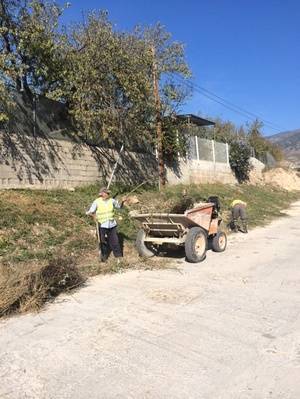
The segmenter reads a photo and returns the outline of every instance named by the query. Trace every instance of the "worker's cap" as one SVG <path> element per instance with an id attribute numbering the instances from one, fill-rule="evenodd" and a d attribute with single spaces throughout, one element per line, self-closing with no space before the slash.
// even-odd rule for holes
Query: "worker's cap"
<path id="1" fill-rule="evenodd" d="M 110 190 L 105 187 L 101 187 L 103 188 L 100 188 L 99 193 L 100 196 L 103 192 L 104 193 L 110 194 Z"/>

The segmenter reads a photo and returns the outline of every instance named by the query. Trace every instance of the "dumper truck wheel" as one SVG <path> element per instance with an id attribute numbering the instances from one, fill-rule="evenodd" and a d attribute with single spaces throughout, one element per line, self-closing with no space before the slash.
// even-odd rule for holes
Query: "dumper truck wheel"
<path id="1" fill-rule="evenodd" d="M 225 251 L 227 244 L 227 237 L 225 233 L 221 231 L 219 231 L 212 239 L 211 245 L 214 252 L 221 252 Z"/>
<path id="2" fill-rule="evenodd" d="M 196 263 L 200 262 L 204 260 L 206 256 L 207 244 L 207 234 L 202 228 L 198 227 L 193 227 L 188 231 L 185 243 L 185 250 L 186 258 L 189 262 Z"/>
<path id="3" fill-rule="evenodd" d="M 152 257 L 155 255 L 155 251 L 153 250 L 151 250 L 151 244 L 149 243 L 145 243 L 145 238 L 146 234 L 144 230 L 142 229 L 140 229 L 137 234 L 136 241 L 136 247 L 139 255 L 143 257 L 148 258 Z"/>

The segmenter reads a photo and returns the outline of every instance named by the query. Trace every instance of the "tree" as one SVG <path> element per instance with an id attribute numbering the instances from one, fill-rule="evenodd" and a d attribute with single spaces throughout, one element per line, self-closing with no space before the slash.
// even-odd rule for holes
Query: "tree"
<path id="1" fill-rule="evenodd" d="M 148 128 L 153 112 L 153 105 L 149 100 L 152 96 L 152 89 L 150 76 L 151 68 L 151 56 L 144 44 L 134 33 L 128 34 L 115 32 L 105 12 L 95 13 L 89 13 L 84 22 L 74 27 L 69 33 L 67 50 L 68 70 L 64 78 L 62 88 L 62 96 L 68 107 L 78 129 L 85 135 L 89 142 L 96 144 L 104 143 L 113 144 L 123 143 L 133 145 L 150 137 Z"/>
<path id="2" fill-rule="evenodd" d="M 255 156 L 259 158 L 263 155 L 265 154 L 268 149 L 268 146 L 266 141 L 262 135 L 261 130 L 264 124 L 257 119 L 252 122 L 252 123 L 248 124 L 248 139 L 249 145 L 253 148 L 255 152 Z"/>
<path id="3" fill-rule="evenodd" d="M 59 18 L 65 9 L 54 0 L 0 0 L 0 75 L 2 99 L 0 110 L 2 120 L 8 117 L 4 115 L 8 107 L 9 91 L 13 88 L 17 90 L 23 90 L 30 94 L 42 94 L 65 103 L 77 127 L 76 134 L 94 144 L 125 145 L 135 148 L 146 145 L 154 147 L 158 142 L 155 133 L 155 114 L 162 120 L 166 115 L 169 119 L 163 124 L 164 134 L 161 140 L 161 151 L 176 156 L 180 148 L 184 146 L 184 142 L 172 118 L 189 93 L 183 85 L 178 83 L 176 76 L 189 77 L 189 70 L 184 57 L 184 48 L 182 44 L 172 41 L 171 36 L 160 24 L 147 28 L 136 27 L 131 33 L 117 32 L 109 20 L 106 12 L 93 12 L 88 14 L 83 22 L 63 30 L 59 24 Z M 161 101 L 157 110 L 153 88 L 154 67 L 156 67 L 156 76 L 160 86 L 159 97 Z"/>
<path id="4" fill-rule="evenodd" d="M 1 69 L 6 86 L 11 86 L 19 90 L 22 88 L 45 94 L 49 93 L 55 89 L 63 72 L 63 62 L 61 50 L 61 42 L 63 41 L 64 35 L 59 32 L 59 19 L 64 9 L 54 1 L 48 2 L 44 0 L 21 1 L 13 0 L 0 0 L 0 47 L 1 51 L 0 62 Z"/>
<path id="5" fill-rule="evenodd" d="M 64 80 L 63 91 L 64 100 L 67 104 L 79 130 L 84 131 L 88 139 L 97 144 L 105 142 L 109 144 L 124 143 L 131 146 L 139 146 L 146 143 L 155 146 L 157 139 L 155 133 L 155 100 L 153 88 L 153 67 L 156 66 L 157 79 L 163 82 L 160 86 L 161 107 L 159 111 L 162 122 L 165 115 L 171 116 L 186 97 L 186 92 L 171 76 L 175 73 L 182 73 L 187 76 L 188 69 L 184 59 L 183 45 L 172 42 L 170 36 L 161 25 L 149 28 L 136 27 L 132 32 L 124 33 L 115 31 L 105 12 L 87 14 L 86 21 L 74 27 L 69 34 L 68 49 L 68 62 L 69 70 Z M 169 120 L 163 126 L 166 130 L 163 143 L 169 151 L 177 154 L 178 145 L 181 141 Z"/>
<path id="6" fill-rule="evenodd" d="M 236 177 L 239 183 L 241 183 L 249 180 L 249 174 L 251 170 L 250 158 L 251 154 L 251 149 L 246 142 L 237 140 L 238 141 L 233 141 L 230 145 L 230 152 L 229 157 L 230 165 L 235 174 Z"/>
<path id="7" fill-rule="evenodd" d="M 212 140 L 216 140 L 216 141 L 230 144 L 232 142 L 239 140 L 246 140 L 246 134 L 243 126 L 238 127 L 230 121 L 225 121 L 220 118 L 216 118 L 208 117 L 208 119 L 213 121 L 216 124 L 212 127 L 202 126 L 201 127 L 195 126 L 189 126 L 189 134 L 195 136 Z"/>
<path id="8" fill-rule="evenodd" d="M 188 95 L 190 90 L 186 89 L 183 84 L 177 82 L 176 77 L 186 77 L 190 76 L 190 71 L 185 59 L 184 52 L 184 47 L 181 43 L 173 42 L 170 35 L 161 24 L 157 24 L 153 27 L 147 28 L 141 32 L 141 36 L 145 42 L 145 45 L 151 48 L 153 59 L 153 75 L 154 97 L 156 113 L 156 145 L 159 167 L 159 180 L 162 187 L 165 183 L 165 169 L 164 164 L 166 156 L 169 162 L 173 162 L 177 160 L 178 154 L 184 152 L 186 141 L 182 129 L 178 129 L 178 121 L 174 117 L 178 109 L 183 103 Z"/>
<path id="9" fill-rule="evenodd" d="M 180 157 L 185 157 L 187 153 L 187 145 L 189 134 L 186 122 L 178 119 L 175 115 L 165 116 L 162 120 L 163 142 L 163 156 L 166 163 L 171 166 L 178 161 Z"/>
<path id="10" fill-rule="evenodd" d="M 62 48 L 65 36 L 59 31 L 59 18 L 65 8 L 53 1 L 37 0 L 0 0 L 0 90 L 1 94 L 0 107 L 0 121 L 7 122 L 14 104 L 13 91 L 25 91 L 28 99 L 37 93 L 52 97 L 53 90 L 57 90 L 65 70 Z"/>
<path id="11" fill-rule="evenodd" d="M 248 125 L 248 139 L 250 146 L 254 149 L 255 155 L 258 159 L 265 160 L 266 153 L 268 152 L 274 157 L 276 161 L 280 161 L 284 159 L 283 151 L 277 145 L 273 143 L 263 136 L 261 131 L 263 127 L 263 123 L 256 119 L 255 121 Z"/>
<path id="12" fill-rule="evenodd" d="M 228 143 L 230 144 L 230 143 L 234 142 L 238 139 L 239 135 L 237 127 L 231 122 L 229 121 L 223 121 L 219 118 L 214 121 L 215 123 L 214 127 L 213 128 L 213 136 L 212 138 L 217 141 Z"/>

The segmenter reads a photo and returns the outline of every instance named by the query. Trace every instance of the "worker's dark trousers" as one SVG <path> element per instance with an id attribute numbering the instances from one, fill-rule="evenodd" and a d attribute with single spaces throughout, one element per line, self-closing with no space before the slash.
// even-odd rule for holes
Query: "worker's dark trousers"
<path id="1" fill-rule="evenodd" d="M 105 228 L 99 227 L 99 233 L 101 242 L 100 246 L 101 254 L 101 260 L 105 261 L 108 257 L 111 250 L 116 258 L 121 257 L 122 257 L 122 252 L 117 232 L 117 227 L 109 228 Z"/>
<path id="2" fill-rule="evenodd" d="M 242 225 L 243 228 L 246 233 L 247 231 L 247 215 L 245 206 L 241 204 L 236 204 L 232 209 L 232 220 L 235 230 L 237 230 L 238 229 L 237 224 L 239 218 L 241 219 Z"/>

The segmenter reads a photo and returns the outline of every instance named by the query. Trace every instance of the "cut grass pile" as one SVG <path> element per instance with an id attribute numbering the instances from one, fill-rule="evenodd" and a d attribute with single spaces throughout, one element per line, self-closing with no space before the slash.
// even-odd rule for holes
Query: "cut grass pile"
<path id="1" fill-rule="evenodd" d="M 25 312 L 29 310 L 37 309 L 48 300 L 56 296 L 60 293 L 77 287 L 83 283 L 84 279 L 78 268 L 74 264 L 72 258 L 58 258 L 49 260 L 47 264 L 42 265 L 36 264 L 31 264 L 29 268 L 24 269 L 20 267 L 13 268 L 2 266 L 0 277 L 0 304 L 1 316 L 13 312 Z"/>
<path id="2" fill-rule="evenodd" d="M 124 241 L 124 260 L 118 265 L 112 257 L 107 264 L 99 264 L 94 222 L 84 214 L 86 210 L 98 193 L 98 185 L 77 189 L 73 192 L 61 190 L 49 191 L 14 190 L 0 191 L 0 317 L 12 313 L 18 313 L 38 309 L 42 304 L 61 293 L 82 285 L 88 276 L 104 273 L 118 272 L 130 268 L 151 268 L 171 267 L 164 259 L 139 260 L 134 247 L 135 234 L 139 226 L 129 217 L 129 209 L 120 210 L 117 215 L 120 233 Z M 281 210 L 287 208 L 291 202 L 299 199 L 299 193 L 289 192 L 271 187 L 261 187 L 245 185 L 233 187 L 219 184 L 186 186 L 189 195 L 197 201 L 203 201 L 211 195 L 218 195 L 221 201 L 225 225 L 230 215 L 228 209 L 231 201 L 237 197 L 248 202 L 249 228 L 264 224 L 275 218 L 283 215 Z M 143 212 L 154 211 L 168 211 L 181 197 L 183 186 L 167 187 L 160 193 L 153 189 L 144 189 L 137 193 L 140 203 L 130 208 Z M 130 191 L 130 187 L 114 187 L 113 192 L 117 191 L 123 195 Z"/>

